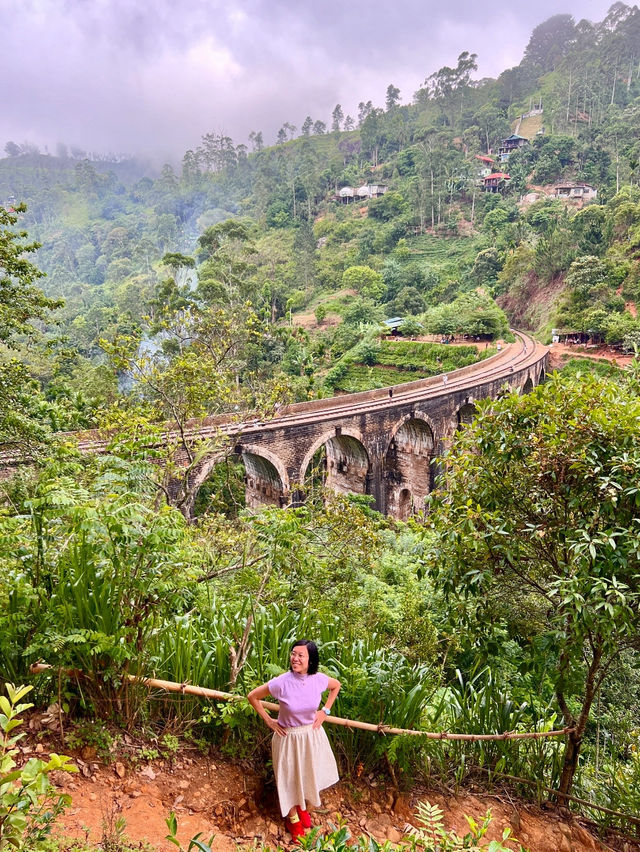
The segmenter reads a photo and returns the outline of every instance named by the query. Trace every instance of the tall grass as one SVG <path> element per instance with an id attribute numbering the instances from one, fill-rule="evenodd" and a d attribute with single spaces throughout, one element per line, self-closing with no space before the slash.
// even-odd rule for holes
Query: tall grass
<path id="1" fill-rule="evenodd" d="M 471 734 L 495 734 L 518 731 L 524 732 L 552 730 L 557 720 L 550 705 L 538 710 L 538 701 L 519 703 L 511 699 L 486 666 L 470 678 L 465 678 L 460 671 L 456 671 L 455 680 L 438 694 L 438 700 L 425 709 L 425 723 L 433 730 L 445 730 Z M 543 738 L 523 740 L 457 741 L 427 741 L 424 745 L 429 758 L 429 768 L 443 777 L 451 778 L 452 768 L 457 781 L 479 766 L 497 774 L 503 772 L 537 781 L 552 786 L 559 778 L 563 745 L 562 739 Z"/>

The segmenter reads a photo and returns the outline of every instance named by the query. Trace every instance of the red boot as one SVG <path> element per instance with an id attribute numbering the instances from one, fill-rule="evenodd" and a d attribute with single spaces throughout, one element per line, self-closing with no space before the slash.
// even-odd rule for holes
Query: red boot
<path id="1" fill-rule="evenodd" d="M 311 829 L 311 821 L 310 814 L 304 809 L 299 806 L 295 806 L 302 825 L 305 829 Z"/>
<path id="2" fill-rule="evenodd" d="M 297 840 L 302 836 L 304 836 L 305 832 L 302 822 L 299 817 L 295 822 L 292 822 L 288 816 L 285 820 L 285 826 L 287 830 L 291 835 L 295 843 L 299 841 Z"/>

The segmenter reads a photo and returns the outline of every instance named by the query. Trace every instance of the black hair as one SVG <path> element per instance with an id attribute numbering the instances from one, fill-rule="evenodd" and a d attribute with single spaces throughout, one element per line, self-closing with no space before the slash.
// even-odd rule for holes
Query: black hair
<path id="1" fill-rule="evenodd" d="M 307 648 L 309 657 L 308 674 L 312 675 L 317 673 L 319 666 L 319 652 L 316 643 L 312 641 L 303 639 L 294 642 L 291 648 L 291 652 L 296 646 L 304 646 Z"/>

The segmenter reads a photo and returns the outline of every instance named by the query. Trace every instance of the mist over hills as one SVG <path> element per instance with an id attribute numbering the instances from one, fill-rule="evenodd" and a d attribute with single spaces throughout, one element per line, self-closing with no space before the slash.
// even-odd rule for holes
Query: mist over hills
<path id="1" fill-rule="evenodd" d="M 244 282 L 236 287 L 274 324 L 290 313 L 313 312 L 323 301 L 341 317 L 347 305 L 333 299 L 350 267 L 366 267 L 380 277 L 381 285 L 364 294 L 363 316 L 420 314 L 478 289 L 504 303 L 512 321 L 547 334 L 552 324 L 596 328 L 618 342 L 635 330 L 635 319 L 624 306 L 637 300 L 638 280 L 635 230 L 640 151 L 640 11 L 616 2 L 602 23 L 577 22 L 568 14 L 555 15 L 534 29 L 520 64 L 491 79 L 474 80 L 476 55 L 463 51 L 454 66 L 443 66 L 428 77 L 410 105 L 403 105 L 398 87 L 388 84 L 384 109 L 362 100 L 352 118 L 337 104 L 328 123 L 311 114 L 298 127 L 285 122 L 273 147 L 257 129 L 246 146 L 221 133 L 206 133 L 198 146 L 185 153 L 179 170 L 167 164 L 156 174 L 148 164 L 132 158 L 83 157 L 81 150 L 61 148 L 58 156 L 40 154 L 33 146 L 10 141 L 0 165 L 0 198 L 6 205 L 26 201 L 25 228 L 42 244 L 37 255 L 47 293 L 67 300 L 60 318 L 65 334 L 83 359 L 101 359 L 99 340 L 139 325 L 168 273 L 161 261 L 166 252 L 193 254 L 202 266 L 201 235 L 232 217 L 243 220 L 244 240 L 231 240 L 232 256 L 243 255 Z M 580 257 L 597 257 L 601 265 L 584 304 L 568 309 L 557 299 L 537 298 L 548 286 L 562 294 L 564 277 Z M 590 185 L 597 194 L 596 203 L 582 209 L 549 197 L 557 183 Z M 340 188 L 384 185 L 385 196 L 350 205 L 335 200 Z M 500 146 L 506 137 L 528 126 L 530 139 L 501 163 Z M 500 175 L 498 192 L 483 192 L 483 179 L 491 169 Z M 216 290 L 223 303 L 237 299 L 226 283 Z M 519 202 L 528 191 L 534 192 L 530 208 Z"/>

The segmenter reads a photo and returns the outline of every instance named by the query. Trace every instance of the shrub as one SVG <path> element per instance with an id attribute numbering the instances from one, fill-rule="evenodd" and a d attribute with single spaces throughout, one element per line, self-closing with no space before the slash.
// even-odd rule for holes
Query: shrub
<path id="1" fill-rule="evenodd" d="M 75 766 L 71 765 L 68 757 L 51 754 L 48 762 L 30 758 L 19 770 L 14 758 L 18 753 L 17 743 L 24 735 L 11 733 L 23 723 L 19 716 L 34 705 L 27 703 L 20 703 L 33 687 L 5 684 L 8 697 L 0 696 L 0 729 L 2 736 L 0 743 L 0 849 L 8 848 L 31 850 L 50 832 L 54 820 L 70 802 L 70 797 L 58 794 L 48 778 L 51 771 L 77 771 Z"/>

